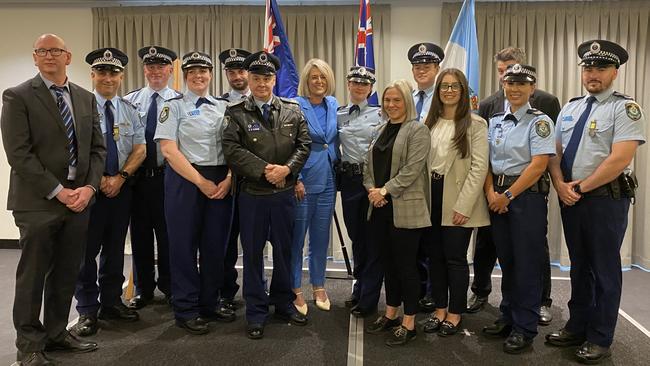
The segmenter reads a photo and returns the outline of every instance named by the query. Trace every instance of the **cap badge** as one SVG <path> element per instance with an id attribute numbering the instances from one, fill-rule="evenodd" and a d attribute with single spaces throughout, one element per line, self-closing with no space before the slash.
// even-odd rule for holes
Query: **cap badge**
<path id="1" fill-rule="evenodd" d="M 113 55 L 111 51 L 107 49 L 104 53 L 104 58 L 108 60 L 112 59 L 113 57 Z"/>
<path id="2" fill-rule="evenodd" d="M 265 63 L 268 61 L 268 58 L 266 54 L 265 53 L 261 53 L 259 57 L 259 61 Z"/>
<path id="3" fill-rule="evenodd" d="M 150 47 L 148 51 L 149 55 L 153 55 L 152 56 L 156 54 L 157 52 L 156 48 L 152 46 L 153 47 Z"/>
<path id="4" fill-rule="evenodd" d="M 365 76 L 367 73 L 367 71 L 365 67 L 360 67 L 358 70 L 358 71 L 361 76 Z"/>
<path id="5" fill-rule="evenodd" d="M 513 64 L 512 71 L 514 73 L 521 73 L 522 71 L 522 66 L 519 64 L 515 64 L 514 66 Z"/>
<path id="6" fill-rule="evenodd" d="M 198 52 L 194 52 L 191 56 L 192 59 L 199 59 L 200 57 L 200 56 Z"/>
<path id="7" fill-rule="evenodd" d="M 420 53 L 423 53 L 427 51 L 427 47 L 423 44 L 421 44 L 418 49 Z"/>
<path id="8" fill-rule="evenodd" d="M 229 52 L 229 56 L 232 57 L 236 57 L 237 55 L 237 50 L 235 49 L 230 49 Z"/>
<path id="9" fill-rule="evenodd" d="M 594 42 L 590 45 L 590 49 L 591 53 L 595 54 L 600 52 L 601 47 L 599 43 L 598 42 Z"/>

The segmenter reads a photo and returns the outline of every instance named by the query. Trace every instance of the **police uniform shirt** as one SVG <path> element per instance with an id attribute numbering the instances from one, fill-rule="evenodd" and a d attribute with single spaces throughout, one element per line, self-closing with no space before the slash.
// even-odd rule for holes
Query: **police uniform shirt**
<path id="1" fill-rule="evenodd" d="M 550 118 L 538 110 L 532 109 L 528 102 L 513 114 L 509 110 L 494 115 L 490 120 L 488 135 L 488 139 L 490 150 L 490 161 L 493 174 L 498 175 L 519 176 L 531 161 L 533 156 L 540 155 L 556 155 L 553 125 Z M 513 115 L 517 122 L 511 121 Z"/>
<path id="2" fill-rule="evenodd" d="M 112 107 L 110 107 L 114 116 L 114 126 L 112 131 L 107 131 L 106 125 L 105 106 L 107 100 L 96 92 L 94 92 L 97 103 L 97 109 L 100 115 L 100 122 L 101 130 L 105 138 L 111 138 L 115 139 L 118 153 L 118 165 L 120 170 L 122 169 L 133 149 L 134 145 L 146 143 L 145 138 L 145 127 L 135 106 L 119 97 L 114 97 L 111 101 Z"/>
<path id="3" fill-rule="evenodd" d="M 360 109 L 350 113 L 353 104 L 341 107 L 337 112 L 337 124 L 342 153 L 342 161 L 359 164 L 363 162 L 367 155 L 370 143 L 377 137 L 378 127 L 382 123 L 381 114 L 381 108 L 378 106 L 370 105 L 366 100 L 358 105 Z"/>
<path id="4" fill-rule="evenodd" d="M 154 93 L 158 93 L 157 102 L 157 109 L 156 120 L 158 120 L 164 101 L 180 96 L 181 94 L 171 88 L 167 87 L 159 91 L 156 91 L 149 86 L 130 92 L 124 98 L 136 107 L 146 129 L 147 114 L 151 101 L 151 97 Z M 164 162 L 164 157 L 160 149 L 160 145 L 156 143 L 157 153 L 157 165 L 162 166 Z"/>
<path id="5" fill-rule="evenodd" d="M 246 94 L 242 94 L 237 91 L 233 89 L 226 93 L 221 96 L 221 98 L 227 99 L 230 103 L 232 103 L 240 101 L 244 99 L 251 94 L 250 88 Z"/>
<path id="6" fill-rule="evenodd" d="M 425 121 L 428 114 L 433 97 L 435 85 L 424 90 L 425 96 L 421 112 L 417 119 L 422 122 Z M 418 102 L 420 98 L 418 94 L 421 91 L 418 89 L 413 92 L 414 106 L 417 106 Z"/>
<path id="7" fill-rule="evenodd" d="M 593 102 L 591 111 L 584 125 L 584 130 L 577 149 L 571 175 L 573 180 L 584 179 L 591 175 L 596 169 L 611 153 L 612 144 L 623 141 L 637 141 L 641 144 L 645 143 L 645 116 L 640 107 L 632 98 L 614 91 L 611 88 L 593 96 L 597 99 Z M 575 98 L 565 105 L 559 114 L 556 129 L 556 140 L 562 143 L 562 152 L 566 149 L 572 135 L 574 127 L 587 105 L 588 96 Z"/>
<path id="8" fill-rule="evenodd" d="M 179 149 L 190 163 L 202 166 L 214 166 L 226 164 L 222 146 L 222 137 L 225 126 L 224 115 L 228 102 L 222 99 L 217 99 L 209 95 L 205 97 L 213 104 L 203 103 L 197 109 L 196 106 L 199 96 L 189 91 L 185 95 L 165 102 L 159 116 L 158 123 L 154 140 L 158 141 L 164 139 L 176 141 Z"/>

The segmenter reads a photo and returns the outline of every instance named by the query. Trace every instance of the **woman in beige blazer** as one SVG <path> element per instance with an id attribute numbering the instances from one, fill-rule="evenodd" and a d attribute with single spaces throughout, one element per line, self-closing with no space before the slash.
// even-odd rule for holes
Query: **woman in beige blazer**
<path id="1" fill-rule="evenodd" d="M 419 277 L 416 261 L 419 243 L 424 228 L 430 226 L 429 211 L 430 202 L 429 191 L 429 176 L 426 165 L 430 147 L 430 140 L 427 127 L 416 120 L 414 103 L 410 86 L 405 80 L 398 80 L 388 85 L 383 92 L 382 101 L 382 114 L 388 117 L 388 122 L 380 126 L 377 139 L 370 146 L 364 170 L 364 185 L 369 192 L 368 196 L 370 204 L 368 214 L 370 234 L 369 242 L 378 245 L 385 273 L 386 312 L 365 330 L 372 334 L 378 334 L 388 330 L 393 330 L 385 343 L 390 346 L 403 345 L 416 337 L 415 316 L 418 311 L 419 287 Z M 404 320 L 398 318 L 398 309 L 404 303 Z"/>
<path id="2" fill-rule="evenodd" d="M 452 68 L 443 70 L 438 76 L 430 109 L 425 124 L 429 127 L 432 147 L 428 162 L 428 171 L 431 175 L 431 196 L 432 200 L 431 217 L 432 227 L 426 231 L 423 244 L 430 258 L 430 280 L 436 308 L 424 325 L 424 331 L 428 333 L 436 332 L 441 336 L 453 335 L 458 331 L 461 320 L 461 314 L 466 310 L 466 295 L 469 283 L 469 270 L 466 257 L 473 227 L 487 226 L 490 222 L 486 201 L 482 193 L 483 187 L 488 168 L 487 122 L 480 117 L 470 112 L 469 89 L 466 77 L 460 70 Z"/>

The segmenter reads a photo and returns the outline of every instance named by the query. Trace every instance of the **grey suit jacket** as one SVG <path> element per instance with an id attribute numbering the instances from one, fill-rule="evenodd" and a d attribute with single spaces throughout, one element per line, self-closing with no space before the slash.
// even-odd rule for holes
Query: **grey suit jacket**
<path id="1" fill-rule="evenodd" d="M 71 98 L 73 106 L 77 143 L 78 161 L 75 182 L 67 182 L 69 156 L 65 126 L 55 101 L 39 74 L 35 77 L 17 86 L 4 90 L 2 113 L 0 120 L 3 142 L 8 162 L 11 167 L 7 209 L 12 210 L 30 211 L 43 210 L 63 210 L 68 209 L 55 198 L 49 200 L 45 197 L 60 184 L 70 189 L 92 184 L 97 190 L 104 170 L 105 148 L 104 140 L 100 127 L 94 94 L 74 84 L 69 83 Z"/>
<path id="2" fill-rule="evenodd" d="M 430 177 L 426 163 L 428 158 L 431 142 L 428 128 L 422 123 L 414 120 L 405 122 L 398 132 L 393 146 L 390 179 L 384 186 L 391 197 L 393 205 L 394 226 L 398 228 L 419 228 L 431 226 L 430 217 Z M 366 189 L 375 188 L 374 175 L 372 154 L 375 140 L 369 148 L 364 169 L 364 185 Z M 385 130 L 386 122 L 379 127 L 378 136 Z M 373 207 L 370 205 L 367 218 L 370 219 Z"/>

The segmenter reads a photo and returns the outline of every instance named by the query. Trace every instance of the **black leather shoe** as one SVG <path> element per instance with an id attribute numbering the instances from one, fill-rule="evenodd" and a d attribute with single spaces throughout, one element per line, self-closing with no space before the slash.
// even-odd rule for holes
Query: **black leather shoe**
<path id="1" fill-rule="evenodd" d="M 459 320 L 458 324 L 454 325 L 454 324 L 446 320 L 440 324 L 440 327 L 437 334 L 444 337 L 453 335 L 457 333 L 460 328 L 460 325 L 462 320 Z"/>
<path id="2" fill-rule="evenodd" d="M 155 296 L 151 295 L 146 296 L 144 295 L 137 295 L 130 300 L 127 306 L 129 309 L 136 310 L 143 308 L 152 302 Z"/>
<path id="3" fill-rule="evenodd" d="M 240 305 L 237 301 L 231 298 L 222 298 L 220 302 L 222 308 L 224 308 L 234 312 L 239 309 L 239 305 Z"/>
<path id="4" fill-rule="evenodd" d="M 77 322 L 70 330 L 70 331 L 78 336 L 84 337 L 89 336 L 96 334 L 98 329 L 97 318 L 95 315 L 80 315 Z"/>
<path id="5" fill-rule="evenodd" d="M 378 334 L 391 329 L 400 325 L 401 323 L 401 318 L 397 317 L 397 318 L 391 320 L 384 316 L 381 316 L 372 324 L 365 328 L 365 331 L 370 334 Z"/>
<path id="6" fill-rule="evenodd" d="M 99 311 L 98 318 L 104 320 L 118 320 L 126 322 L 130 322 L 137 321 L 139 317 L 138 313 L 134 310 L 127 307 L 122 303 L 120 302 L 112 306 L 108 307 L 101 306 Z"/>
<path id="7" fill-rule="evenodd" d="M 346 308 L 350 308 L 351 309 L 358 305 L 358 299 L 353 296 L 351 296 L 347 299 L 346 299 L 344 303 Z"/>
<path id="8" fill-rule="evenodd" d="M 371 315 L 376 313 L 377 312 L 377 308 L 376 307 L 372 309 L 365 309 L 357 305 L 350 310 L 351 314 L 357 318 L 364 318 Z"/>
<path id="9" fill-rule="evenodd" d="M 200 317 L 205 323 L 216 322 L 233 322 L 236 318 L 235 312 L 231 310 L 224 307 L 218 307 L 215 311 L 211 313 L 201 314 Z"/>
<path id="10" fill-rule="evenodd" d="M 416 338 L 417 333 L 415 329 L 409 330 L 405 327 L 401 325 L 397 326 L 399 327 L 394 328 L 387 340 L 385 341 L 386 345 L 391 346 L 399 346 L 404 345 Z"/>
<path id="11" fill-rule="evenodd" d="M 16 365 L 27 366 L 49 366 L 57 364 L 51 360 L 47 358 L 43 352 L 34 352 L 28 354 L 16 363 Z"/>
<path id="12" fill-rule="evenodd" d="M 611 357 L 611 352 L 609 347 L 603 347 L 592 343 L 588 341 L 586 341 L 576 350 L 575 354 L 579 362 L 586 364 L 597 364 L 606 358 Z"/>
<path id="13" fill-rule="evenodd" d="M 429 296 L 424 297 L 418 301 L 419 307 L 421 312 L 424 312 L 429 313 L 435 311 L 435 303 L 433 299 Z"/>
<path id="14" fill-rule="evenodd" d="M 550 307 L 546 306 L 541 306 L 540 309 L 540 314 L 538 324 L 544 326 L 549 325 L 552 321 L 553 320 L 553 316 L 550 310 Z"/>
<path id="15" fill-rule="evenodd" d="M 585 335 L 572 333 L 563 328 L 558 331 L 553 332 L 545 336 L 546 343 L 553 346 L 562 347 L 577 346 L 582 345 L 585 341 Z"/>
<path id="16" fill-rule="evenodd" d="M 181 328 L 185 330 L 189 333 L 195 335 L 200 335 L 207 334 L 209 331 L 208 325 L 199 317 L 193 318 L 188 320 L 184 320 L 176 319 L 176 325 Z"/>
<path id="17" fill-rule="evenodd" d="M 264 325 L 262 324 L 248 324 L 246 332 L 249 339 L 253 339 L 254 340 L 263 338 L 264 332 Z"/>
<path id="18" fill-rule="evenodd" d="M 50 341 L 46 344 L 45 349 L 46 352 L 61 351 L 73 352 L 78 353 L 84 353 L 94 351 L 98 348 L 97 343 L 94 342 L 81 340 L 77 338 L 72 334 L 66 331 L 63 339 L 56 341 Z"/>
<path id="19" fill-rule="evenodd" d="M 476 313 L 481 311 L 485 306 L 488 300 L 488 296 L 479 296 L 473 293 L 468 301 L 468 303 L 466 311 L 468 313 Z"/>
<path id="20" fill-rule="evenodd" d="M 503 351 L 510 354 L 518 354 L 523 352 L 527 349 L 530 348 L 533 342 L 533 338 L 526 338 L 523 334 L 513 331 L 510 335 L 504 342 L 503 347 Z"/>
<path id="21" fill-rule="evenodd" d="M 308 321 L 308 320 L 307 316 L 300 313 L 296 311 L 296 312 L 288 314 L 286 313 L 280 313 L 276 312 L 275 315 L 280 319 L 284 321 L 286 321 L 298 326 L 303 326 L 307 325 Z"/>
<path id="22" fill-rule="evenodd" d="M 443 322 L 432 314 L 431 315 L 425 322 L 423 326 L 423 331 L 426 333 L 433 333 L 437 332 L 441 324 Z"/>
<path id="23" fill-rule="evenodd" d="M 506 324 L 503 320 L 499 319 L 494 324 L 484 327 L 482 331 L 485 334 L 490 336 L 507 337 L 512 331 L 512 325 Z"/>

